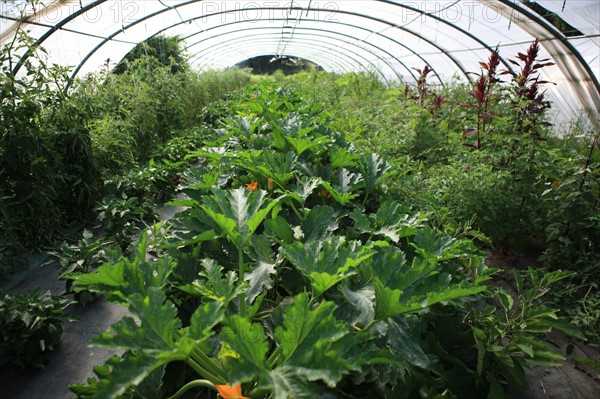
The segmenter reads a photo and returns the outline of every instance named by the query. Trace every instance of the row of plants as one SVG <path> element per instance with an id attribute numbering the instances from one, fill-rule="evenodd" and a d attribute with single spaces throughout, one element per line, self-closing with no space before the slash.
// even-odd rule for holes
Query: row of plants
<path id="1" fill-rule="evenodd" d="M 436 224 L 433 215 L 396 201 L 383 184 L 398 171 L 377 154 L 357 150 L 344 134 L 330 128 L 336 123 L 320 103 L 306 100 L 300 93 L 264 82 L 227 103 L 232 113 L 192 157 L 199 160 L 184 176 L 182 189 L 187 198 L 170 204 L 187 207 L 168 222 L 159 224 L 141 235 L 136 247 L 125 253 L 118 247 L 106 251 L 107 260 L 95 272 L 71 274 L 75 291 L 102 294 L 110 301 L 127 306 L 131 313 L 95 339 L 93 345 L 126 351 L 96 368 L 97 377 L 70 388 L 80 397 L 179 397 L 192 389 L 225 398 L 254 398 L 377 397 L 398 398 L 505 397 L 504 387 L 526 388 L 524 369 L 531 364 L 556 365 L 564 358 L 544 344 L 541 335 L 556 327 L 582 339 L 582 335 L 541 302 L 553 283 L 572 275 L 568 272 L 516 272 L 517 298 L 487 285 L 493 273 L 484 262 L 485 257 L 465 232 L 458 234 Z"/>
<path id="2" fill-rule="evenodd" d="M 335 129 L 346 132 L 360 149 L 378 148 L 393 166 L 394 173 L 384 182 L 397 200 L 412 204 L 418 209 L 432 214 L 436 224 L 452 230 L 467 227 L 482 232 L 490 241 L 481 238 L 477 241 L 502 258 L 517 259 L 524 255 L 527 261 L 544 270 L 570 270 L 576 273 L 552 294 L 560 307 L 570 312 L 570 317 L 598 344 L 600 315 L 598 282 L 600 277 L 600 173 L 599 131 L 583 119 L 575 120 L 571 126 L 564 129 L 550 125 L 551 103 L 545 98 L 544 86 L 552 83 L 541 80 L 540 72 L 553 66 L 546 60 L 538 58 L 539 45 L 537 41 L 511 61 L 513 72 L 501 70 L 497 50 L 475 75 L 473 85 L 454 84 L 438 87 L 427 83 L 432 71 L 426 67 L 417 71 L 420 75 L 418 85 L 388 89 L 372 77 L 356 75 L 299 74 L 279 83 L 315 100 L 324 99 Z"/>
<path id="3" fill-rule="evenodd" d="M 191 72 L 183 60 L 178 39 L 159 38 L 139 46 L 145 49 L 168 44 L 170 57 L 158 56 L 148 50 L 142 55 L 136 47 L 126 66 L 100 72 L 75 81 L 68 79 L 68 68 L 47 65 L 44 60 L 44 49 L 36 47 L 26 32 L 19 31 L 15 40 L 2 48 L 0 85 L 2 90 L 0 160 L 0 278 L 4 279 L 12 272 L 26 266 L 25 253 L 53 245 L 50 259 L 59 261 L 59 277 L 67 282 L 65 292 L 60 297 L 36 290 L 30 293 L 1 293 L 0 346 L 0 366 L 13 368 L 42 367 L 48 359 L 47 355 L 60 341 L 63 323 L 76 320 L 64 312 L 74 302 L 63 295 L 73 293 L 69 275 L 78 272 L 90 272 L 109 259 L 105 253 L 117 245 L 125 250 L 141 227 L 156 220 L 157 206 L 173 195 L 183 173 L 195 159 L 185 157 L 187 153 L 198 148 L 205 134 L 210 131 L 224 109 L 219 100 L 250 82 L 248 75 L 241 71 L 198 74 Z M 12 73 L 18 59 L 14 55 L 25 48 L 34 54 L 23 67 L 27 73 L 16 76 Z M 74 299 L 82 306 L 95 298 L 88 292 L 75 294 Z M 77 232 L 66 236 L 63 232 L 67 226 L 74 226 Z M 88 226 L 81 234 L 81 225 Z M 67 238 L 61 245 L 55 242 Z M 65 84 L 72 87 L 64 92 Z"/>
<path id="4" fill-rule="evenodd" d="M 63 227 L 93 223 L 97 217 L 120 207 L 145 207 L 143 199 L 114 187 L 129 179 L 143 185 L 147 179 L 158 185 L 157 179 L 167 180 L 168 187 L 152 187 L 158 197 L 173 189 L 168 182 L 182 170 L 181 160 L 187 148 L 194 148 L 194 141 L 202 131 L 201 125 L 212 127 L 218 106 L 208 110 L 210 104 L 249 84 L 249 75 L 242 71 L 196 73 L 191 71 L 182 58 L 183 54 L 177 39 L 153 40 L 143 48 L 168 45 L 170 57 L 160 57 L 149 51 L 134 51 L 127 64 L 115 73 L 108 71 L 109 64 L 99 72 L 77 80 L 69 79 L 69 68 L 46 64 L 44 51 L 20 28 L 13 41 L 5 44 L 0 53 L 0 227 L 3 233 L 0 238 L 0 274 L 2 278 L 24 266 L 25 259 L 20 255 L 44 247 L 61 238 Z M 32 55 L 21 67 L 20 73 L 14 74 L 20 54 L 28 50 Z M 131 203 L 115 203 L 123 200 Z"/>

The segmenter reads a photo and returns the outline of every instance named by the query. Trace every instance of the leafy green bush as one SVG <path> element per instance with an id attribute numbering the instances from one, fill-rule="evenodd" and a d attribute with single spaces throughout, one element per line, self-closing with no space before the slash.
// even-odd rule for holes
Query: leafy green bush
<path id="1" fill-rule="evenodd" d="M 176 148 L 174 142 L 169 142 L 171 137 L 179 137 L 178 157 L 182 158 L 187 150 L 198 147 L 193 138 L 174 132 L 183 128 L 188 129 L 202 122 L 218 123 L 218 107 L 206 107 L 211 103 L 248 84 L 250 75 L 242 71 L 196 73 L 183 66 L 184 58 L 174 56 L 178 72 L 174 74 L 170 63 L 165 66 L 152 54 L 131 59 L 125 71 L 118 75 L 104 71 L 73 82 L 68 79 L 68 68 L 46 65 L 43 58 L 44 49 L 36 46 L 26 33 L 19 31 L 15 40 L 5 45 L 0 55 L 1 70 L 0 137 L 0 223 L 3 233 L 0 239 L 0 275 L 8 274 L 23 265 L 22 253 L 47 244 L 58 237 L 60 229 L 66 225 L 90 221 L 95 204 L 105 193 L 103 181 L 147 164 L 154 157 L 160 171 L 141 173 L 152 178 L 156 186 L 163 184 L 153 197 L 158 200 L 175 185 L 166 177 L 180 167 L 161 162 L 162 158 L 173 157 L 165 151 Z M 25 50 L 31 50 L 32 56 L 22 67 L 19 76 L 12 72 L 18 61 L 15 55 Z"/>
<path id="2" fill-rule="evenodd" d="M 57 89 L 68 82 L 67 74 L 68 68 L 47 65 L 43 58 L 44 50 L 35 46 L 32 38 L 19 29 L 13 41 L 4 45 L 0 53 L 0 121 L 0 224 L 3 232 L 0 247 L 2 251 L 0 270 L 8 272 L 14 270 L 9 263 L 26 248 L 36 248 L 54 238 L 66 215 L 84 214 L 91 201 L 94 182 L 95 170 L 86 131 L 76 124 L 81 115 L 65 116 L 61 114 L 65 96 L 63 91 Z M 25 50 L 32 51 L 31 59 L 22 65 L 21 74 L 14 74 L 18 54 Z M 82 210 L 72 212 L 69 208 L 74 206 Z"/>
<path id="3" fill-rule="evenodd" d="M 421 190 L 426 201 L 422 204 L 425 209 L 433 211 L 437 208 L 444 207 L 450 210 L 453 218 L 462 222 L 468 222 L 474 218 L 473 227 L 483 232 L 490 238 L 492 242 L 500 247 L 510 245 L 514 248 L 519 248 L 519 244 L 528 242 L 527 232 L 515 231 L 512 224 L 519 216 L 514 213 L 518 211 L 517 203 L 511 190 L 511 176 L 505 172 L 495 171 L 490 166 L 477 162 L 475 158 L 470 162 L 465 159 L 465 163 L 460 165 L 454 164 L 432 167 L 422 172 L 426 182 L 421 182 L 417 179 L 413 184 L 421 186 L 415 189 Z M 403 195 L 412 195 L 410 192 Z"/>
<path id="4" fill-rule="evenodd" d="M 43 355 L 59 344 L 63 330 L 62 323 L 68 320 L 73 321 L 74 319 L 64 314 L 64 310 L 73 302 L 64 298 L 53 296 L 48 292 L 40 295 L 37 289 L 28 294 L 18 294 L 12 295 L 0 291 L 0 367 L 10 366 L 20 368 L 24 368 L 31 365 L 39 368 L 43 367 L 44 362 Z"/>
<path id="5" fill-rule="evenodd" d="M 123 248 L 126 248 L 131 239 L 139 230 L 140 226 L 146 220 L 156 220 L 156 204 L 147 199 L 142 199 L 135 197 L 125 197 L 120 198 L 116 197 L 108 197 L 97 203 L 94 209 L 97 213 L 97 218 L 104 230 L 104 234 L 110 237 Z"/>
<path id="6" fill-rule="evenodd" d="M 160 66 L 164 66 L 169 67 L 172 74 L 183 72 L 189 67 L 184 53 L 181 47 L 181 40 L 177 37 L 167 37 L 159 35 L 160 36 L 154 36 L 137 45 L 114 67 L 113 72 L 116 74 L 122 74 L 131 67 L 131 63 L 138 59 L 143 58 L 154 61 L 156 65 L 156 70 Z"/>
<path id="7" fill-rule="evenodd" d="M 92 231 L 84 230 L 82 234 L 82 238 L 75 244 L 70 244 L 64 241 L 57 250 L 49 252 L 59 263 L 59 278 L 66 281 L 65 290 L 67 294 L 72 292 L 72 275 L 78 273 L 89 273 L 96 269 L 108 259 L 105 253 L 106 247 L 113 243 L 113 242 L 102 237 L 94 238 Z M 75 294 L 75 299 L 82 305 L 92 301 L 92 296 L 87 292 L 79 292 Z"/>

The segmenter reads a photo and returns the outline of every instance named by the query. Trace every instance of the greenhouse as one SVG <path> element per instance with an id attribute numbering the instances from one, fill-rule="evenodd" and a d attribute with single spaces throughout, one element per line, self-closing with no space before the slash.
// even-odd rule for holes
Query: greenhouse
<path id="1" fill-rule="evenodd" d="M 283 398 L 600 398 L 600 4 L 597 0 L 281 1 L 207 0 L 0 0 L 0 384 L 9 398 Z"/>

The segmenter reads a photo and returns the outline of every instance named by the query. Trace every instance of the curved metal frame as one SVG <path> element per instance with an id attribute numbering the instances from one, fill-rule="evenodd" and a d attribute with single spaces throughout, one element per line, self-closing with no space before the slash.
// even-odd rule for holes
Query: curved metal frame
<path id="1" fill-rule="evenodd" d="M 498 0 L 507 9 L 513 10 L 527 17 L 527 21 L 533 21 L 548 33 L 551 41 L 555 40 L 559 42 L 569 54 L 574 56 L 577 64 L 581 69 L 579 73 L 574 73 L 570 71 L 563 71 L 568 79 L 576 80 L 585 76 L 591 81 L 596 91 L 595 95 L 590 93 L 592 100 L 600 99 L 600 82 L 591 67 L 573 45 L 559 32 L 547 22 L 529 10 L 526 6 L 511 0 Z M 133 45 L 131 41 L 122 41 L 115 38 L 122 32 L 142 22 L 168 11 L 177 11 L 181 7 L 202 1 L 203 0 L 192 0 L 182 2 L 173 6 L 166 6 L 155 12 L 145 16 L 122 27 L 105 38 L 84 57 L 76 68 L 72 76 L 76 76 L 78 72 L 94 53 L 109 41 L 116 40 Z M 461 70 L 464 75 L 468 77 L 458 60 L 453 57 L 446 49 L 421 35 L 407 28 L 374 16 L 346 10 L 336 10 L 337 13 L 355 16 L 361 19 L 366 19 L 380 23 L 392 28 L 401 30 L 417 38 L 426 42 L 435 48 Z M 474 41 L 489 51 L 494 51 L 489 45 L 466 30 L 433 14 L 410 5 L 388 0 L 376 0 L 376 1 L 424 15 L 457 31 L 466 37 Z M 96 0 L 76 10 L 58 23 L 52 26 L 35 41 L 34 48 L 42 44 L 55 32 L 63 29 L 77 33 L 65 27 L 65 25 L 90 10 L 107 1 L 105 0 Z M 21 57 L 12 71 L 16 74 L 30 55 L 32 50 L 27 50 Z M 398 42 L 383 34 L 387 28 L 379 32 L 360 27 L 387 40 Z M 49 26 L 36 22 L 34 16 L 29 16 L 23 21 L 45 27 Z M 302 12 L 306 10 L 304 7 L 293 7 L 276 8 L 282 10 L 293 9 Z M 258 6 L 250 10 L 264 11 L 268 8 Z M 551 56 L 557 58 L 559 52 L 548 50 Z M 397 57 L 392 57 L 406 70 L 406 65 L 402 64 Z M 312 8 L 319 12 L 332 11 L 318 8 Z M 217 14 L 237 12 L 235 10 L 228 10 Z M 503 59 L 503 64 L 510 70 L 510 65 Z M 356 41 L 366 43 L 366 41 L 357 37 Z M 179 24 L 174 24 L 164 30 L 174 27 Z M 437 77 L 441 81 L 440 75 L 436 73 Z M 485 3 L 490 0 L 479 0 Z M 369 42 L 370 46 L 376 46 Z M 515 23 L 520 25 L 519 20 Z M 27 22 L 28 18 L 32 22 Z"/>
<path id="2" fill-rule="evenodd" d="M 296 35 L 325 38 L 347 44 L 353 44 L 350 42 L 337 38 L 337 37 L 320 34 L 316 34 L 303 32 L 297 32 Z M 396 76 L 399 80 L 401 77 L 397 71 L 387 62 L 385 58 L 380 57 L 372 51 L 365 48 L 361 48 L 365 51 L 374 56 L 379 60 L 385 63 Z M 213 48 L 217 47 L 219 45 L 214 45 L 202 49 L 198 52 L 193 54 L 193 57 L 196 57 L 200 53 L 204 52 Z M 392 54 L 384 50 L 377 46 L 373 46 L 374 48 L 387 54 L 391 58 L 396 59 Z M 265 27 L 253 28 L 254 31 L 259 30 L 274 29 L 278 28 Z M 227 34 L 231 34 L 240 32 L 246 29 L 240 29 L 227 32 Z M 346 36 L 337 32 L 328 32 L 334 35 L 338 35 Z M 250 37 L 258 36 L 258 34 L 254 34 Z M 371 65 L 372 65 L 371 61 L 367 60 Z M 313 32 L 312 28 L 309 32 Z M 193 46 L 188 46 L 189 48 Z M 404 64 L 401 65 L 405 66 Z"/>
<path id="3" fill-rule="evenodd" d="M 347 63 L 349 72 L 357 68 L 352 68 L 352 62 L 358 63 L 364 71 L 372 71 L 379 74 L 382 79 L 389 83 L 389 82 L 383 73 L 377 69 L 373 63 L 365 58 L 361 56 L 362 62 L 357 60 L 346 54 L 341 53 L 337 53 L 338 55 L 342 54 L 348 62 Z M 272 44 L 267 38 L 241 38 L 226 44 L 224 48 L 232 47 L 238 44 L 245 44 L 249 48 L 256 47 L 248 44 L 258 43 L 263 44 L 267 43 Z M 294 48 L 314 49 L 318 54 L 319 49 L 319 45 L 308 42 L 295 43 Z M 289 56 L 295 56 L 296 52 L 292 51 L 289 51 L 285 53 Z M 216 60 L 216 56 L 206 58 L 208 62 Z M 371 70 L 363 63 L 368 63 L 372 68 Z M 254 56 L 254 54 L 252 54 L 250 58 Z"/>
<path id="4" fill-rule="evenodd" d="M 352 58 L 346 54 L 342 54 L 343 59 L 328 57 L 326 59 L 329 63 L 329 65 L 333 66 L 337 69 L 345 70 L 349 72 L 353 70 L 353 63 L 360 62 Z M 266 42 L 266 39 L 259 39 L 260 41 L 256 39 L 252 40 L 246 37 L 237 39 L 235 44 L 239 44 L 247 42 L 252 43 L 262 43 Z M 314 50 L 318 50 L 318 46 L 316 46 L 311 43 L 303 43 L 298 46 L 307 49 Z M 254 52 L 245 58 L 247 59 L 256 56 Z M 225 46 L 232 47 L 228 42 Z M 255 46 L 247 46 L 247 48 L 257 47 Z M 270 53 L 268 54 L 261 54 L 264 55 L 274 55 Z M 361 67 L 365 68 L 365 66 L 360 63 Z M 208 59 L 211 60 L 215 60 L 214 56 L 213 58 Z M 367 60 L 363 58 L 363 62 Z M 293 54 L 287 54 L 289 56 Z M 240 61 L 236 62 L 239 63 Z"/>
<path id="5" fill-rule="evenodd" d="M 513 8 L 517 8 L 528 18 L 540 26 L 544 27 L 553 37 L 559 41 L 568 49 L 570 53 L 574 55 L 586 71 L 600 95 L 600 83 L 590 66 L 583 58 L 581 54 L 577 50 L 566 38 L 561 32 L 542 18 L 529 11 L 529 9 L 519 6 L 514 7 L 512 2 L 505 0 L 496 0 L 507 6 Z M 486 0 L 479 0 L 484 1 Z"/>
<path id="6" fill-rule="evenodd" d="M 345 54 L 343 61 L 339 59 L 337 60 L 329 60 L 333 66 L 337 64 L 336 69 L 345 70 L 348 72 L 352 72 L 352 63 L 357 61 L 350 58 Z M 252 40 L 247 38 L 243 38 L 235 44 L 245 44 L 248 49 L 256 48 L 258 44 L 263 44 L 265 40 Z M 265 53 L 262 51 L 255 51 L 235 63 L 239 63 L 245 59 L 249 59 L 261 55 L 273 55 L 270 53 Z M 319 47 L 311 44 L 303 43 L 303 44 L 297 46 L 303 50 L 318 51 Z M 206 58 L 207 64 L 215 59 Z M 293 56 L 295 54 L 291 52 L 285 55 L 289 56 Z M 306 56 L 308 60 L 312 59 L 308 56 Z M 214 65 L 209 65 L 208 65 L 210 69 Z"/>
<path id="7" fill-rule="evenodd" d="M 402 30 L 426 42 L 433 47 L 436 48 L 453 62 L 461 71 L 465 77 L 470 80 L 470 78 L 464 69 L 456 59 L 449 54 L 449 52 L 430 40 L 417 34 L 413 31 L 381 19 L 357 13 L 344 11 L 335 11 L 337 12 L 371 20 L 380 23 L 384 25 Z M 125 26 L 120 30 L 110 35 L 85 56 L 78 66 L 74 70 L 72 77 L 76 76 L 78 72 L 91 56 L 94 53 L 101 47 L 109 41 L 112 40 L 119 34 L 131 27 L 163 13 L 167 11 L 171 11 L 197 1 L 190 1 L 157 11 L 135 21 Z M 185 21 L 181 21 L 172 25 L 169 28 L 201 18 L 205 18 L 242 11 L 240 10 L 227 10 L 195 17 Z M 468 36 L 492 52 L 491 48 L 471 34 L 459 28 L 458 28 Z M 283 11 L 290 9 L 290 8 L 275 7 L 268 9 Z M 420 10 L 402 5 L 397 5 L 411 10 L 421 12 Z M 443 81 L 434 68 L 434 72 L 442 85 Z M 508 69 L 512 69 L 506 61 L 502 60 L 504 65 Z M 312 8 L 318 12 L 331 11 L 317 8 Z M 263 11 L 267 9 L 258 7 L 251 10 L 258 10 Z M 292 8 L 293 9 L 303 11 L 303 8 Z M 393 40 L 385 35 L 380 35 L 390 40 Z M 379 33 L 369 30 L 369 32 L 379 34 Z M 454 26 L 451 24 L 446 22 L 447 25 Z M 357 38 L 357 41 L 361 40 Z"/>
<path id="8" fill-rule="evenodd" d="M 345 14 L 374 21 L 393 28 L 399 29 L 427 43 L 438 50 L 452 61 L 469 81 L 470 77 L 458 60 L 451 56 L 449 52 L 430 40 L 417 34 L 411 30 L 378 18 L 353 12 L 337 10 L 336 13 Z M 229 14 L 242 11 L 243 10 L 227 10 L 195 17 L 181 21 L 172 25 L 167 29 L 196 20 L 196 19 L 220 16 L 224 14 Z M 491 48 L 471 34 L 461 29 L 465 34 L 490 51 L 494 51 Z M 373 34 L 374 33 L 386 39 L 394 42 L 405 48 L 408 48 L 387 36 L 371 30 L 359 27 Z M 304 11 L 304 8 L 277 7 L 273 7 L 268 10 L 285 11 L 291 9 Z M 156 12 L 145 17 L 129 25 L 125 29 L 133 25 L 155 16 L 161 12 Z M 510 64 L 501 58 L 504 66 L 508 69 L 512 71 Z M 440 83 L 445 84 L 434 68 L 432 68 Z M 311 10 L 320 12 L 329 11 L 324 9 L 314 8 Z M 163 11 L 174 9 L 187 4 L 177 5 Z M 358 26 L 352 24 L 342 23 L 342 25 L 356 27 Z M 254 8 L 250 10 L 267 10 L 264 8 Z M 418 10 L 413 8 L 397 5 L 413 10 Z M 431 68 L 428 62 L 423 59 L 424 62 Z M 327 22 L 334 24 L 339 24 L 339 22 Z M 454 26 L 451 24 L 446 22 L 447 25 Z M 362 39 L 356 38 L 357 42 Z M 402 63 L 396 58 L 399 63 Z M 83 60 L 82 64 L 86 62 Z M 248 11 L 246 8 L 244 11 Z M 161 32 L 165 30 L 164 28 Z"/>
<path id="9" fill-rule="evenodd" d="M 385 35 L 378 35 L 408 50 L 413 55 L 417 57 L 427 65 L 434 70 L 430 63 L 415 51 L 407 46 Z M 194 33 L 183 38 L 185 40 L 197 35 L 203 33 L 226 26 L 242 23 L 246 21 L 240 21 L 238 22 L 232 22 L 212 27 L 199 32 Z M 331 33 L 345 36 L 349 38 L 356 39 L 356 37 L 332 30 L 302 27 L 301 29 Z M 337 25 L 363 30 L 370 33 L 376 33 L 376 32 L 357 25 L 339 22 L 336 22 Z M 396 61 L 412 76 L 416 79 L 411 69 L 402 62 L 399 58 L 392 56 L 392 58 Z M 464 75 L 466 72 L 461 65 L 455 62 L 453 62 L 461 71 Z M 163 33 L 174 26 L 172 26 L 155 33 L 155 35 Z M 188 49 L 200 42 L 195 42 L 185 47 Z M 371 43 L 362 41 L 366 44 L 371 45 L 383 51 L 379 46 L 375 46 Z M 214 35 L 207 38 L 209 39 L 218 36 Z M 254 29 L 261 29 L 265 27 L 253 28 Z M 454 61 L 452 57 L 449 58 Z"/>

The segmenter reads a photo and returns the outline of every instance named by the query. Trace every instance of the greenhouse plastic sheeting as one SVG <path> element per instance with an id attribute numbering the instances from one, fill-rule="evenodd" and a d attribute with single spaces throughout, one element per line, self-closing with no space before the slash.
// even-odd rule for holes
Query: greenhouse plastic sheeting
<path id="1" fill-rule="evenodd" d="M 556 84 L 548 85 L 547 92 L 554 105 L 554 122 L 567 121 L 584 111 L 597 124 L 600 105 L 600 0 L 537 0 L 537 4 L 556 14 L 579 32 L 573 36 L 566 36 L 524 2 L 515 0 L 445 1 L 369 1 L 349 0 L 331 1 L 319 0 L 258 1 L 226 0 L 214 1 L 134 0 L 88 1 L 83 0 L 41 1 L 0 0 L 0 43 L 11 41 L 18 29 L 27 30 L 48 52 L 48 62 L 72 66 L 73 77 L 115 65 L 137 43 L 158 34 L 182 37 L 192 65 L 200 70 L 228 68 L 248 59 L 262 55 L 300 57 L 311 61 L 332 72 L 373 72 L 386 81 L 413 81 L 418 77 L 415 68 L 431 67 L 434 72 L 433 83 L 444 84 L 457 77 L 464 80 L 473 79 L 469 72 L 479 72 L 479 62 L 487 59 L 491 51 L 498 45 L 505 70 L 514 66 L 507 60 L 524 51 L 536 37 L 542 44 L 541 58 L 551 58 L 556 65 L 543 70 L 542 78 Z M 14 72 L 22 72 L 18 63 Z M 29 54 L 20 54 L 23 61 Z"/>

